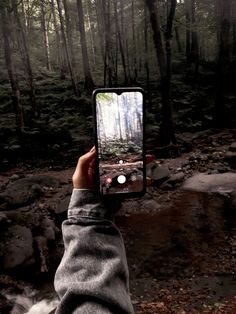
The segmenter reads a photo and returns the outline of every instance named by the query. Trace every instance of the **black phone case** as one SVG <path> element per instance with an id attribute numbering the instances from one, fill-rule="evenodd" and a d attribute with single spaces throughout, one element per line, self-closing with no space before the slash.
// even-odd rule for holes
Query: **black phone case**
<path id="1" fill-rule="evenodd" d="M 107 194 L 102 194 L 100 191 L 99 165 L 98 155 L 97 154 L 96 163 L 96 180 L 99 184 L 99 188 L 98 190 L 100 194 L 103 198 L 110 198 L 114 197 L 123 199 L 124 198 L 138 197 L 143 196 L 146 192 L 146 159 L 145 154 L 146 156 L 145 141 L 146 137 L 145 136 L 145 127 L 146 121 L 145 102 L 144 91 L 142 88 L 138 87 L 128 87 L 126 88 L 99 88 L 93 91 L 92 99 L 93 101 L 93 109 L 94 123 L 95 145 L 97 152 L 98 150 L 98 144 L 97 125 L 96 104 L 96 96 L 97 94 L 102 92 L 104 93 L 108 92 L 113 93 L 111 92 L 116 93 L 119 95 L 125 92 L 131 91 L 132 92 L 138 92 L 142 93 L 143 97 L 143 190 L 140 192 L 134 192 Z"/>

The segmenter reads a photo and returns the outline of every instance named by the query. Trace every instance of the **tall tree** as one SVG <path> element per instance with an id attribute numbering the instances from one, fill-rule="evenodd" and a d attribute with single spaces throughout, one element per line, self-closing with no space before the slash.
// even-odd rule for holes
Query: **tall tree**
<path id="1" fill-rule="evenodd" d="M 125 0 L 120 0 L 120 14 L 121 32 L 122 38 L 125 55 L 126 60 L 127 74 L 127 83 L 129 84 L 131 80 L 130 62 L 129 57 L 130 56 L 128 42 L 128 33 L 127 26 L 125 22 L 125 2 L 126 4 L 128 3 L 123 1 Z"/>
<path id="2" fill-rule="evenodd" d="M 84 16 L 82 2 L 81 0 L 77 0 L 77 5 L 79 21 L 78 23 L 79 27 L 80 36 L 81 50 L 82 48 L 83 66 L 84 74 L 85 84 L 84 82 L 85 89 L 90 89 L 94 87 L 94 84 L 91 73 L 89 61 L 87 47 L 85 29 L 84 20 Z"/>
<path id="3" fill-rule="evenodd" d="M 21 129 L 24 127 L 24 120 L 23 107 L 21 102 L 21 98 L 19 86 L 17 78 L 15 71 L 15 66 L 13 63 L 12 56 L 12 52 L 10 44 L 10 36 L 12 28 L 9 21 L 10 21 L 9 17 L 7 12 L 6 1 L 1 1 L 0 4 L 0 17 L 2 33 L 3 36 L 4 50 L 6 65 L 12 90 L 12 98 L 13 104 L 16 120 L 16 126 Z"/>
<path id="4" fill-rule="evenodd" d="M 135 13 L 134 4 L 134 0 L 132 0 L 131 5 L 131 12 L 132 28 L 133 50 L 133 79 L 135 83 L 137 79 L 137 65 L 136 48 L 136 43 L 135 26 Z"/>
<path id="5" fill-rule="evenodd" d="M 41 15 L 41 26 L 43 34 L 44 44 L 45 53 L 46 61 L 46 66 L 49 71 L 51 70 L 51 69 L 50 50 L 48 34 L 48 30 L 46 18 L 45 7 L 45 3 L 44 1 L 40 1 Z"/>
<path id="6" fill-rule="evenodd" d="M 185 7 L 186 13 L 185 12 L 186 22 L 186 59 L 189 64 L 191 60 L 191 21 L 190 8 L 190 4 L 189 0 L 186 0 L 185 3 L 186 9 Z"/>
<path id="7" fill-rule="evenodd" d="M 191 43 L 190 58 L 191 62 L 195 64 L 195 74 L 197 74 L 199 62 L 199 45 L 197 29 L 196 20 L 196 2 L 195 0 L 191 0 L 191 39 Z"/>
<path id="8" fill-rule="evenodd" d="M 67 0 L 63 0 L 64 11 L 65 17 L 66 33 L 68 44 L 70 56 L 72 68 L 75 70 L 76 69 L 75 62 L 74 46 L 72 36 L 72 26 L 71 19 L 69 11 L 68 2 Z"/>
<path id="9" fill-rule="evenodd" d="M 57 60 L 58 66 L 60 70 L 60 77 L 61 79 L 65 79 L 66 77 L 66 56 L 65 49 L 62 43 L 60 33 L 60 28 L 58 24 L 57 15 L 55 5 L 55 1 L 53 0 L 51 0 L 51 9 L 53 20 L 54 29 L 55 33 L 56 42 L 57 56 Z"/>
<path id="10" fill-rule="evenodd" d="M 216 72 L 217 78 L 215 110 L 215 125 L 218 127 L 224 127 L 226 122 L 225 111 L 225 94 L 227 83 L 230 61 L 230 30 L 231 4 L 232 4 L 231 0 L 217 0 L 218 16 L 219 23 L 218 40 L 218 55 L 217 74 Z"/>
<path id="11" fill-rule="evenodd" d="M 65 29 L 63 16 L 62 9 L 62 4 L 61 0 L 57 0 L 58 10 L 60 20 L 61 30 L 61 34 L 64 48 L 65 48 L 67 64 L 71 80 L 72 86 L 73 86 L 74 94 L 78 96 L 80 95 L 80 92 L 77 84 L 76 83 L 76 79 L 73 67 L 72 68 L 71 56 L 69 50 L 68 42 L 67 41 Z"/>
<path id="12" fill-rule="evenodd" d="M 145 4 L 145 1 L 147 0 L 144 0 L 144 38 L 145 56 L 145 63 L 146 77 L 147 87 L 149 90 L 150 80 L 149 64 L 148 62 L 149 54 L 148 37 L 148 31 L 147 14 L 147 8 Z"/>
<path id="13" fill-rule="evenodd" d="M 168 17 L 166 33 L 165 35 L 166 41 L 166 47 L 167 51 L 165 50 L 163 42 L 159 18 L 157 13 L 156 0 L 146 0 L 146 4 L 149 10 L 150 16 L 150 21 L 152 26 L 153 34 L 153 39 L 156 50 L 156 53 L 160 71 L 161 88 L 162 110 L 161 140 L 163 145 L 168 145 L 172 143 L 176 143 L 173 124 L 171 104 L 170 97 L 170 80 L 171 76 L 170 67 L 171 60 L 170 47 L 170 40 L 172 32 L 172 26 L 175 10 L 176 4 L 176 0 L 169 0 L 171 6 Z"/>
<path id="14" fill-rule="evenodd" d="M 86 1 L 86 12 L 88 25 L 89 29 L 88 29 L 91 45 L 93 64 L 93 69 L 95 68 L 97 63 L 96 62 L 97 58 L 96 60 L 96 38 L 95 33 L 94 24 L 92 20 L 92 10 L 91 1 Z"/>
<path id="15" fill-rule="evenodd" d="M 22 25 L 20 17 L 19 17 L 17 0 L 12 0 L 12 5 L 14 16 L 16 22 L 16 26 L 18 43 L 26 75 L 27 81 L 28 87 L 29 85 L 30 100 L 32 108 L 32 116 L 35 117 L 39 116 L 39 111 L 36 103 L 35 92 L 35 88 L 33 79 L 33 75 L 31 63 L 27 41 L 24 28 Z"/>
<path id="16" fill-rule="evenodd" d="M 114 73 L 115 72 L 113 59 L 112 52 L 112 44 L 111 39 L 112 41 L 111 32 L 111 8 L 110 1 L 108 0 L 109 1 L 104 1 L 104 7 L 103 7 L 105 26 L 105 53 L 104 74 L 104 86 L 111 87 L 112 87 L 113 83 Z"/>
<path id="17" fill-rule="evenodd" d="M 105 49 L 104 45 L 105 41 L 104 32 L 105 34 L 105 28 L 103 16 L 103 0 L 95 0 L 96 17 L 97 21 L 97 29 L 100 45 L 101 54 L 103 59 L 103 63 L 104 63 L 105 55 Z"/>
<path id="18" fill-rule="evenodd" d="M 124 49 L 122 37 L 121 30 L 118 17 L 118 11 L 117 2 L 118 1 L 114 0 L 114 10 L 116 26 L 117 37 L 119 45 L 119 47 L 121 58 L 122 65 L 124 73 L 124 84 L 126 85 L 128 82 L 128 78 L 126 62 Z"/>

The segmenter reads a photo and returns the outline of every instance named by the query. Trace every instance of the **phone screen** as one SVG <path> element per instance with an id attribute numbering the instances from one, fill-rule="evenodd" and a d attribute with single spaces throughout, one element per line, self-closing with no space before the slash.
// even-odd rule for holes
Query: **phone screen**
<path id="1" fill-rule="evenodd" d="M 101 194 L 106 195 L 123 193 L 131 194 L 144 193 L 145 187 L 144 159 L 143 112 L 143 107 L 144 103 L 142 90 L 118 90 L 111 89 L 111 91 L 107 90 L 102 91 L 96 90 L 94 94 L 96 118 L 96 128 L 98 156 L 98 166 L 100 190 Z"/>

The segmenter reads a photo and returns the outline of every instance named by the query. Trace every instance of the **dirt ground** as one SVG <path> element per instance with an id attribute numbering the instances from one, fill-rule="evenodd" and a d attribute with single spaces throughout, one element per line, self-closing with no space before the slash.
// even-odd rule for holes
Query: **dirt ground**
<path id="1" fill-rule="evenodd" d="M 180 314 L 213 313 L 218 314 L 229 313 L 236 313 L 236 277 L 235 273 L 236 251 L 236 235 L 235 216 L 221 216 L 220 210 L 221 204 L 219 200 L 213 196 L 207 201 L 208 213 L 199 230 L 195 230 L 194 221 L 186 222 L 186 216 L 190 211 L 203 213 L 206 208 L 206 202 L 204 198 L 199 202 L 198 197 L 194 194 L 183 192 L 181 188 L 182 183 L 178 182 L 172 187 L 164 185 L 152 181 L 143 200 L 129 200 L 125 201 L 116 219 L 117 224 L 121 230 L 125 242 L 130 273 L 130 291 L 134 307 L 137 314 L 173 313 Z M 184 173 L 184 180 L 200 172 L 214 173 L 235 172 L 230 163 L 223 158 L 229 147 L 235 140 L 235 133 L 227 131 L 215 134 L 203 133 L 195 138 L 191 137 L 191 142 L 194 148 L 191 152 L 187 152 L 176 158 L 170 159 L 158 159 L 159 164 L 174 173 L 180 171 Z M 71 177 L 74 169 L 67 169 L 58 171 L 46 169 L 27 169 L 26 173 L 49 175 L 61 180 L 67 185 L 71 185 Z M 40 201 L 42 209 L 46 202 L 48 208 L 53 208 L 59 196 L 58 191 L 49 189 L 46 193 L 46 198 Z M 0 175 L 0 183 L 3 190 L 8 178 L 19 172 L 25 172 L 23 168 L 17 168 Z M 154 201 L 157 205 L 154 210 L 150 209 Z M 210 214 L 216 212 L 220 213 L 212 218 Z M 141 207 L 133 210 L 137 205 Z M 210 229 L 207 228 L 210 221 Z"/>

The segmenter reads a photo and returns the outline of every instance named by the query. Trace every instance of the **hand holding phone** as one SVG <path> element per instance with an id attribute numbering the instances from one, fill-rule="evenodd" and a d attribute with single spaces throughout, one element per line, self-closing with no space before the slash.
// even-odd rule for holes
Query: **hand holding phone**
<path id="1" fill-rule="evenodd" d="M 146 182 L 145 167 L 144 136 L 144 111 L 143 90 L 140 88 L 114 88 L 112 89 L 98 89 L 94 91 L 93 96 L 95 119 L 95 127 L 97 155 L 97 166 L 100 191 L 101 195 L 107 195 L 120 194 L 128 196 L 137 196 L 145 193 Z"/>

